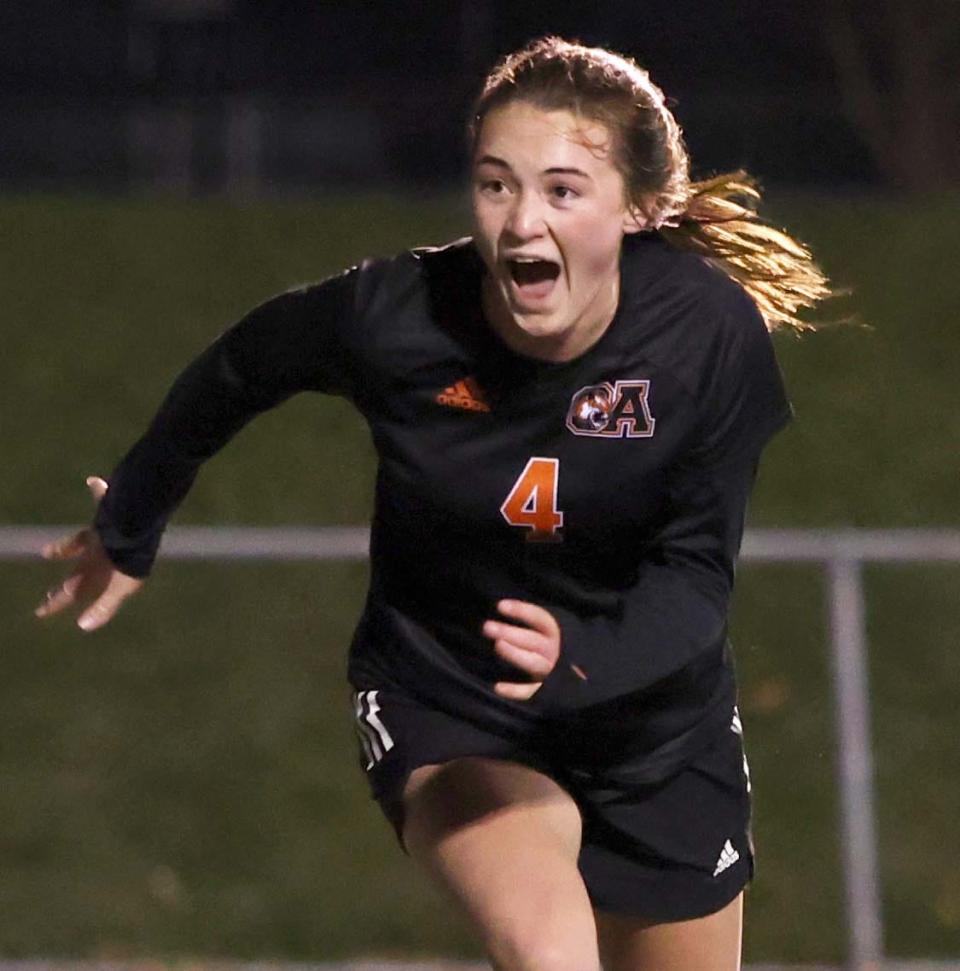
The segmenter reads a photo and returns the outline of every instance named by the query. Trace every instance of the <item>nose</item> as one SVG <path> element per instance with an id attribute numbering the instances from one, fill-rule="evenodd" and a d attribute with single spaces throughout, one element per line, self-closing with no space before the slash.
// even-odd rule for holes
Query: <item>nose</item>
<path id="1" fill-rule="evenodd" d="M 517 194 L 510 209 L 504 228 L 519 241 L 537 238 L 546 231 L 543 209 L 536 193 L 524 191 Z"/>

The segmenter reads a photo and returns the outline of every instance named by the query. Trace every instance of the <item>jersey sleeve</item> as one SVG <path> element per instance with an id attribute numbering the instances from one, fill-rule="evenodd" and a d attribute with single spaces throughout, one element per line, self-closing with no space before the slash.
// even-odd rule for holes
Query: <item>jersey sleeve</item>
<path id="1" fill-rule="evenodd" d="M 735 570 L 749 498 L 763 447 L 772 436 L 792 415 L 768 333 L 751 299 L 742 318 L 726 330 L 714 352 L 715 367 L 703 376 L 698 397 L 700 420 L 690 446 L 667 473 L 667 502 L 658 527 L 642 549 L 634 583 L 621 593 L 615 608 L 586 618 L 567 611 L 560 619 L 563 634 L 562 661 L 545 682 L 543 703 L 581 708 L 646 688 L 724 644 Z"/>
<path id="2" fill-rule="evenodd" d="M 99 505 L 94 524 L 109 558 L 119 570 L 133 577 L 145 577 L 152 567 L 167 520 L 188 492 L 203 462 L 217 452 L 253 417 L 305 389 L 353 397 L 357 386 L 351 354 L 345 336 L 350 330 L 356 269 L 324 282 L 281 294 L 257 307 L 217 339 L 178 376 L 145 432 L 110 475 L 108 492 Z"/>
<path id="3" fill-rule="evenodd" d="M 756 304 L 742 288 L 735 286 L 726 295 L 726 304 L 721 313 L 722 323 L 716 330 L 695 386 L 699 419 L 691 454 L 686 458 L 689 464 L 707 469 L 716 468 L 739 461 L 744 455 L 758 454 L 768 440 L 790 420 L 792 414 L 770 336 Z"/>
<path id="4" fill-rule="evenodd" d="M 548 707 L 583 708 L 646 689 L 724 643 L 734 572 L 734 562 L 742 533 L 744 513 L 757 462 L 748 456 L 718 472 L 681 475 L 671 491 L 669 518 L 647 546 L 633 584 L 621 592 L 613 606 L 586 616 L 563 609 L 558 616 L 562 634 L 561 660 L 543 685 L 541 702 Z"/>

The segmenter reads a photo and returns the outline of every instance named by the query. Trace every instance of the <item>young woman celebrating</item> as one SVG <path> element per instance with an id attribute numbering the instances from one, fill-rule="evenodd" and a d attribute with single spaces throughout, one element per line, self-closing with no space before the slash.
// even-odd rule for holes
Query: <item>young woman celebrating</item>
<path id="1" fill-rule="evenodd" d="M 628 58 L 547 37 L 506 58 L 488 77 L 471 121 L 473 238 L 361 264 L 340 276 L 270 299 L 215 341 L 177 380 L 153 422 L 106 482 L 89 480 L 100 502 L 94 526 L 47 549 L 52 559 L 79 558 L 79 568 L 37 611 L 44 617 L 80 600 L 82 629 L 102 627 L 149 573 L 165 524 L 203 463 L 254 415 L 305 389 L 346 395 L 368 420 L 379 457 L 369 596 L 352 645 L 349 666 L 362 758 L 373 792 L 406 849 L 463 906 L 496 968 L 573 971 L 663 969 L 718 971 L 739 967 L 742 892 L 752 873 L 748 781 L 726 634 L 728 607 L 747 501 L 762 447 L 790 416 L 768 331 L 804 327 L 794 314 L 828 295 L 827 283 L 804 248 L 732 199 L 758 196 L 752 180 L 742 171 L 693 184 L 679 127 L 646 72 Z"/>

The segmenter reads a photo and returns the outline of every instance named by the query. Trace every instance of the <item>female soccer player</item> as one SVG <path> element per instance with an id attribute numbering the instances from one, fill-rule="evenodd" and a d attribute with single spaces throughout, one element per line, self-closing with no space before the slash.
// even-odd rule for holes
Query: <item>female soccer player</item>
<path id="1" fill-rule="evenodd" d="M 790 417 L 768 330 L 804 327 L 794 313 L 828 295 L 827 283 L 805 249 L 730 197 L 757 197 L 753 181 L 742 171 L 693 184 L 679 127 L 646 72 L 625 57 L 547 37 L 508 57 L 489 75 L 471 120 L 473 238 L 360 265 L 335 278 L 270 299 L 223 335 L 181 374 L 150 426 L 106 482 L 89 480 L 100 503 L 94 526 L 45 550 L 51 559 L 79 558 L 79 567 L 37 610 L 43 617 L 82 601 L 81 628 L 102 627 L 148 575 L 165 524 L 203 463 L 254 415 L 305 389 L 347 395 L 369 422 L 380 460 L 371 546 L 371 587 L 348 662 L 363 762 L 374 793 L 406 849 L 464 907 L 496 968 L 568 971 L 671 969 L 725 971 L 739 966 L 742 890 L 752 874 L 748 785 L 725 620 L 747 501 L 762 447 Z"/>

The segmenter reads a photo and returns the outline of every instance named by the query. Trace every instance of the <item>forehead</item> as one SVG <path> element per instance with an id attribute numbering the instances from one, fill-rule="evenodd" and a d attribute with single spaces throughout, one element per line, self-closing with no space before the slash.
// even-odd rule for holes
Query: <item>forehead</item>
<path id="1" fill-rule="evenodd" d="M 475 149 L 475 161 L 489 154 L 505 161 L 513 167 L 520 166 L 542 169 L 554 167 L 574 166 L 593 173 L 614 169 L 612 158 L 612 137 L 608 128 L 600 122 L 580 116 L 568 110 L 547 110 L 522 101 L 514 101 L 493 110 L 483 119 Z"/>

